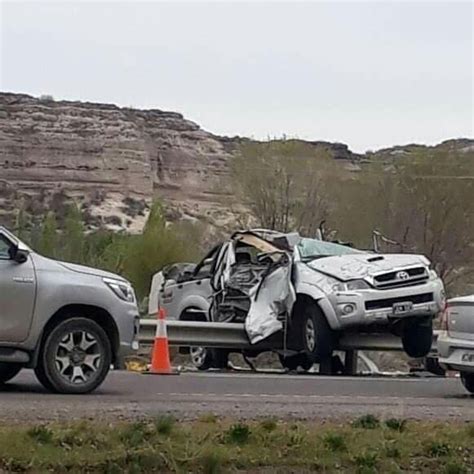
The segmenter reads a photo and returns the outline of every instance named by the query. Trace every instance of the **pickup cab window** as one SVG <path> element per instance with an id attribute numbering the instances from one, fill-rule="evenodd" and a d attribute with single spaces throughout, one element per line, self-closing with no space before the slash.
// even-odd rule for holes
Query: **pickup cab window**
<path id="1" fill-rule="evenodd" d="M 10 252 L 11 243 L 1 235 L 0 236 L 0 259 L 5 260 L 6 260 L 10 259 L 10 255 L 9 250 Z"/>

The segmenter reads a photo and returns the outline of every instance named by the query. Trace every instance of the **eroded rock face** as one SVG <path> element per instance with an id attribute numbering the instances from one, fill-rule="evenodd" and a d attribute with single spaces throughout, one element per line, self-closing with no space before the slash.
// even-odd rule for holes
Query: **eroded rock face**
<path id="1" fill-rule="evenodd" d="M 200 129 L 198 125 L 185 119 L 178 113 L 155 110 L 140 111 L 109 105 L 36 99 L 26 95 L 3 93 L 0 97 L 0 219 L 9 224 L 15 209 L 21 205 L 31 214 L 41 213 L 50 208 L 57 212 L 63 203 L 69 199 L 79 202 L 88 215 L 90 225 L 104 223 L 110 227 L 126 228 L 132 231 L 139 230 L 143 224 L 149 204 L 156 193 L 167 201 L 178 217 L 193 217 L 213 211 L 213 207 L 222 202 L 223 189 L 219 189 L 220 177 L 225 174 L 229 157 L 229 144 Z"/>
<path id="2" fill-rule="evenodd" d="M 199 220 L 218 228 L 245 227 L 245 210 L 234 198 L 227 178 L 229 174 L 229 161 L 240 143 L 249 140 L 244 138 L 219 137 L 204 130 L 178 113 L 158 110 L 138 110 L 102 104 L 53 100 L 49 98 L 40 99 L 21 94 L 0 93 L 0 223 L 11 225 L 19 208 L 23 208 L 28 214 L 41 216 L 51 208 L 60 218 L 67 203 L 73 200 L 80 205 L 91 228 L 104 225 L 112 229 L 125 229 L 134 233 L 142 228 L 152 199 L 156 195 L 164 201 L 170 219 Z M 408 154 L 420 145 L 395 147 L 364 155 L 356 155 L 345 144 L 315 141 L 308 143 L 327 152 L 342 163 L 356 163 L 364 159 Z M 474 140 L 462 139 L 443 142 L 439 147 L 472 151 Z"/>

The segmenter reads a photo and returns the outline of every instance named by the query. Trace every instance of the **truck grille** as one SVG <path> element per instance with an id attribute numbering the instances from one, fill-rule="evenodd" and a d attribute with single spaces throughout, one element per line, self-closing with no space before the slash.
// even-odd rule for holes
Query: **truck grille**
<path id="1" fill-rule="evenodd" d="M 381 309 L 392 308 L 395 303 L 412 302 L 414 305 L 433 301 L 433 293 L 425 293 L 421 294 L 401 297 L 390 298 L 374 300 L 365 302 L 365 306 L 366 310 L 374 310 Z"/>
<path id="2" fill-rule="evenodd" d="M 414 267 L 412 268 L 404 269 L 378 275 L 374 277 L 374 286 L 378 289 L 388 289 L 418 285 L 426 282 L 429 277 L 427 269 L 424 267 Z"/>

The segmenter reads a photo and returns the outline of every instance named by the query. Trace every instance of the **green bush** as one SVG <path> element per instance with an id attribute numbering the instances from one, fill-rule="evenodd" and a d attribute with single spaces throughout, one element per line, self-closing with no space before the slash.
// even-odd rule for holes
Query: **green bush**
<path id="1" fill-rule="evenodd" d="M 37 442 L 41 444 L 52 444 L 54 436 L 53 431 L 49 428 L 45 426 L 34 426 L 28 430 L 27 434 L 33 439 Z"/>
<path id="2" fill-rule="evenodd" d="M 154 423 L 155 428 L 157 432 L 161 435 L 169 436 L 171 433 L 173 429 L 175 423 L 175 419 L 172 416 L 166 415 L 165 416 L 161 416 L 156 419 Z"/>
<path id="3" fill-rule="evenodd" d="M 353 427 L 357 428 L 370 429 L 374 429 L 379 427 L 380 423 L 379 419 L 375 416 L 371 414 L 367 414 L 367 415 L 362 416 L 357 419 L 353 421 Z"/>
<path id="4" fill-rule="evenodd" d="M 358 455 L 354 456 L 354 461 L 357 466 L 361 472 L 372 472 L 376 468 L 378 461 L 378 457 L 376 453 L 370 452 L 365 452 Z"/>
<path id="5" fill-rule="evenodd" d="M 334 433 L 328 433 L 324 438 L 324 443 L 329 450 L 335 452 L 340 452 L 347 451 L 347 446 L 344 438 L 342 435 Z"/>
<path id="6" fill-rule="evenodd" d="M 468 471 L 466 467 L 461 463 L 457 461 L 451 461 L 446 464 L 446 465 L 443 470 L 443 474 L 467 474 Z"/>
<path id="7" fill-rule="evenodd" d="M 143 445 L 146 441 L 149 436 L 149 430 L 147 424 L 142 422 L 135 422 L 128 425 L 123 428 L 120 434 L 120 439 L 122 443 L 126 446 L 131 447 L 137 447 Z"/>
<path id="8" fill-rule="evenodd" d="M 269 418 L 262 420 L 260 423 L 260 425 L 264 431 L 270 432 L 275 430 L 277 427 L 277 421 L 273 418 Z"/>
<path id="9" fill-rule="evenodd" d="M 211 449 L 213 450 L 208 450 L 201 455 L 200 459 L 202 467 L 202 472 L 205 474 L 217 474 L 222 472 L 223 470 L 224 457 L 220 451 L 215 449 Z"/>
<path id="10" fill-rule="evenodd" d="M 203 251 L 200 247 L 202 229 L 195 225 L 183 223 L 172 224 L 166 221 L 163 208 L 159 203 L 154 203 L 142 233 L 137 235 L 131 235 L 124 232 L 114 232 L 103 229 L 90 232 L 86 230 L 82 213 L 75 204 L 70 206 L 62 220 L 58 219 L 54 212 L 49 212 L 41 223 L 33 225 L 29 230 L 21 217 L 22 223 L 18 225 L 17 234 L 39 253 L 45 256 L 56 259 L 104 269 L 122 275 L 132 283 L 140 300 L 148 295 L 152 277 L 166 265 L 179 262 L 196 261 Z"/>
<path id="11" fill-rule="evenodd" d="M 406 429 L 407 420 L 403 420 L 395 418 L 392 418 L 385 421 L 385 426 L 390 429 L 395 431 L 402 432 Z"/>
<path id="12" fill-rule="evenodd" d="M 247 425 L 242 423 L 238 423 L 233 425 L 227 430 L 226 435 L 226 440 L 231 443 L 238 444 L 243 444 L 247 443 L 250 437 L 251 433 L 250 427 Z"/>
<path id="13" fill-rule="evenodd" d="M 447 443 L 436 441 L 432 441 L 426 448 L 427 453 L 432 457 L 438 457 L 447 456 L 451 453 L 451 449 L 449 445 Z"/>

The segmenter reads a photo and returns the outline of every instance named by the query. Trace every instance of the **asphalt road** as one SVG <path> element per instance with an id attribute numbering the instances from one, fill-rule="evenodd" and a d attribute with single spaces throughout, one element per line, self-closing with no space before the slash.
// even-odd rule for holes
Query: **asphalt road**
<path id="1" fill-rule="evenodd" d="M 137 419 L 169 412 L 182 419 L 192 419 L 208 413 L 249 419 L 267 416 L 301 419 L 346 419 L 369 413 L 384 417 L 398 417 L 424 419 L 474 420 L 474 398 L 467 394 L 458 379 L 426 378 L 332 377 L 303 375 L 228 373 L 185 373 L 178 376 L 155 376 L 126 372 L 112 372 L 103 386 L 92 395 L 72 396 L 49 394 L 38 384 L 30 371 L 24 371 L 9 384 L 0 389 L 0 420 L 18 422 L 84 419 L 106 420 Z"/>

